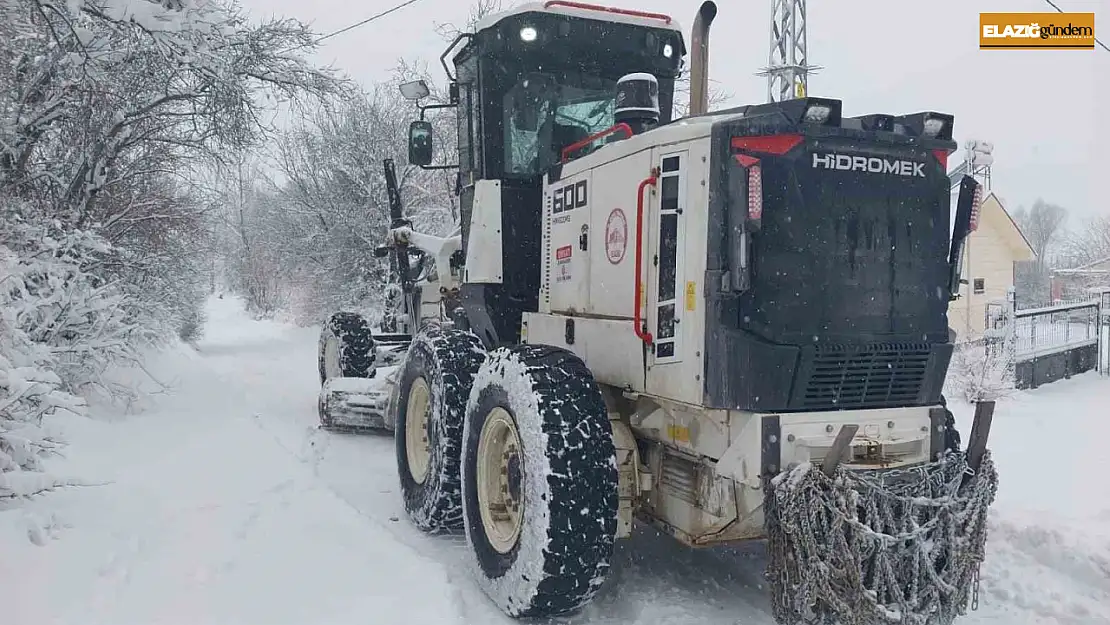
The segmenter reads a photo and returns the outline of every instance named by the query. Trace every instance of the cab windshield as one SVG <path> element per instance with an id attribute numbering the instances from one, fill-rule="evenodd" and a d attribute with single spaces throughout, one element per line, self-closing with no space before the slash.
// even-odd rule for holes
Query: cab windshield
<path id="1" fill-rule="evenodd" d="M 503 114 L 505 174 L 510 177 L 523 178 L 539 175 L 560 160 L 563 148 L 612 126 L 614 122 L 614 103 L 615 81 L 597 76 L 570 72 L 561 74 L 543 73 L 529 73 L 522 76 L 504 96 Z"/>

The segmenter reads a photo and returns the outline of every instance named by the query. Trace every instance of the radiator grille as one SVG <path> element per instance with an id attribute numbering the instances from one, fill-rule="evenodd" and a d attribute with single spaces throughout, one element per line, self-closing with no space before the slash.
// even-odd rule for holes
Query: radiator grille
<path id="1" fill-rule="evenodd" d="M 829 410 L 897 407 L 913 403 L 917 400 L 925 382 L 929 363 L 930 351 L 928 344 L 905 343 L 885 343 L 862 346 L 831 345 L 817 348 L 804 387 L 802 402 L 804 408 Z"/>
<path id="2" fill-rule="evenodd" d="M 697 505 L 697 465 L 687 459 L 671 454 L 664 453 L 660 474 L 660 485 L 665 492 L 692 505 Z"/>

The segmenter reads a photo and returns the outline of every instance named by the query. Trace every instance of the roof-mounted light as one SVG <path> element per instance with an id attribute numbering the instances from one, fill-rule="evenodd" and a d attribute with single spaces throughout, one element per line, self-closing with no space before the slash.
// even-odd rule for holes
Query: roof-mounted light
<path id="1" fill-rule="evenodd" d="M 924 120 L 923 128 L 923 132 L 926 136 L 933 137 L 938 137 L 943 130 L 947 120 L 940 118 L 928 118 Z"/>
<path id="2" fill-rule="evenodd" d="M 814 103 L 807 107 L 802 118 L 806 123 L 823 124 L 827 122 L 832 111 L 831 107 L 827 105 L 819 103 Z"/>
<path id="3" fill-rule="evenodd" d="M 854 119 L 859 120 L 862 129 L 869 132 L 873 132 L 877 131 L 884 132 L 894 132 L 895 128 L 894 115 L 878 113 L 860 116 Z"/>
<path id="4" fill-rule="evenodd" d="M 399 90 L 404 98 L 411 101 L 418 101 L 430 95 L 430 89 L 424 80 L 416 80 L 399 85 Z"/>
<path id="5" fill-rule="evenodd" d="M 899 116 L 895 121 L 903 126 L 914 135 L 947 141 L 952 141 L 954 116 L 935 112 L 922 112 L 909 115 Z"/>
<path id="6" fill-rule="evenodd" d="M 800 123 L 818 125 L 840 126 L 842 120 L 841 101 L 827 98 L 806 97 L 780 102 L 780 108 L 788 117 L 797 119 Z"/>

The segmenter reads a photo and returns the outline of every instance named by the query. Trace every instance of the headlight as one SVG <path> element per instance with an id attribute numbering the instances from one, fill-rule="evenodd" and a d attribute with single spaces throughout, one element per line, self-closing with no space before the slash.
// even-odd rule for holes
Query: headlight
<path id="1" fill-rule="evenodd" d="M 804 120 L 809 123 L 824 124 L 828 119 L 832 109 L 828 106 L 820 104 L 812 104 L 804 111 Z"/>
<path id="2" fill-rule="evenodd" d="M 944 128 L 945 120 L 940 118 L 928 118 L 924 121 L 923 130 L 924 134 L 931 137 L 935 137 L 940 134 L 941 130 Z"/>
<path id="3" fill-rule="evenodd" d="M 522 41 L 527 42 L 534 42 L 537 38 L 537 32 L 535 28 L 529 26 L 521 29 L 520 33 L 520 37 Z"/>

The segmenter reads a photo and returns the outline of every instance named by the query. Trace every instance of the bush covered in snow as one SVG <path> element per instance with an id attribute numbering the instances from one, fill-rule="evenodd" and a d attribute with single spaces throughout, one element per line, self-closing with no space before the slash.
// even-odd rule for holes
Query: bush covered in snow
<path id="1" fill-rule="evenodd" d="M 226 162 L 226 155 L 261 145 L 274 129 L 262 123 L 266 102 L 298 100 L 306 94 L 318 97 L 335 92 L 343 83 L 305 60 L 316 38 L 306 26 L 290 19 L 249 24 L 234 0 L 66 0 L 0 0 L 0 129 L 0 498 L 25 495 L 47 489 L 53 482 L 41 475 L 25 479 L 42 468 L 41 458 L 59 444 L 44 418 L 63 410 L 83 414 L 89 393 L 101 392 L 115 398 L 127 390 L 113 386 L 104 375 L 111 365 L 137 363 L 138 347 L 198 338 L 203 324 L 202 304 L 211 287 L 214 225 L 210 191 L 197 183 L 197 169 Z"/>
<path id="2" fill-rule="evenodd" d="M 957 397 L 969 403 L 1001 399 L 1012 394 L 1015 389 L 1015 361 L 1014 343 L 1012 335 L 1005 333 L 986 337 L 981 339 L 958 344 L 954 351 L 945 385 L 946 396 Z"/>

